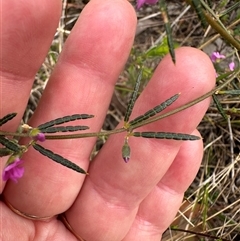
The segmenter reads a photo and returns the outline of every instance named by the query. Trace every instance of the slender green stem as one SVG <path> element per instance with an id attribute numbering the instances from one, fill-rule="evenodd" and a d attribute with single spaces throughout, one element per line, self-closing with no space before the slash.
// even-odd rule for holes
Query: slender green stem
<path id="1" fill-rule="evenodd" d="M 98 137 L 109 136 L 109 135 L 121 133 L 126 131 L 126 128 L 122 127 L 123 128 L 114 129 L 116 130 L 97 132 L 88 133 L 70 134 L 50 135 L 45 135 L 46 140 L 50 140 L 65 139 L 72 139 L 83 138 L 94 137 Z M 28 137 L 30 136 L 26 133 L 20 133 L 10 132 L 0 131 L 0 136 L 7 136 L 24 137 Z"/>
<path id="2" fill-rule="evenodd" d="M 127 130 L 123 127 L 121 128 L 120 128 L 110 131 L 95 132 L 89 133 L 74 134 L 64 135 L 46 135 L 46 139 L 50 140 L 61 139 L 73 139 L 80 138 L 97 137 L 103 137 L 108 136 L 114 134 L 125 132 Z"/>
<path id="3" fill-rule="evenodd" d="M 239 50 L 240 50 L 240 42 L 239 42 L 226 31 L 207 13 L 205 13 L 205 16 L 208 22 L 211 26 L 213 28 L 226 40 L 236 48 Z"/>
<path id="4" fill-rule="evenodd" d="M 198 49 L 202 49 L 214 41 L 221 36 L 220 35 L 219 33 L 215 35 L 211 38 L 205 42 L 200 46 L 199 45 Z M 229 25 L 226 29 L 228 30 L 232 29 L 232 28 L 240 23 L 240 19 L 237 19 L 237 20 Z"/>
<path id="5" fill-rule="evenodd" d="M 226 32 L 227 30 L 224 25 L 220 20 L 218 15 L 216 15 L 214 11 L 213 12 L 212 8 L 209 7 L 208 4 L 207 4 L 202 0 L 200 0 L 200 1 L 203 7 L 204 6 L 205 8 L 208 12 L 209 13 L 214 17 L 220 26 L 224 29 L 225 29 Z M 205 13 L 206 15 L 206 10 Z"/>
<path id="6" fill-rule="evenodd" d="M 22 133 L 12 132 L 0 131 L 0 136 L 7 136 L 22 137 L 28 137 L 30 136 L 26 133 Z"/>
<path id="7" fill-rule="evenodd" d="M 203 11 L 205 17 L 207 21 L 211 26 L 214 29 L 227 41 L 231 44 L 237 49 L 240 50 L 240 42 L 235 39 L 232 35 L 230 35 L 225 27 L 221 22 L 216 16 L 212 10 L 203 2 L 205 1 L 201 1 L 201 2 L 208 10 L 212 15 L 211 17 L 210 15 L 207 11 Z M 190 0 L 185 0 L 188 4 L 192 5 L 192 1 Z M 215 18 L 215 19 L 212 17 L 213 15 Z"/>

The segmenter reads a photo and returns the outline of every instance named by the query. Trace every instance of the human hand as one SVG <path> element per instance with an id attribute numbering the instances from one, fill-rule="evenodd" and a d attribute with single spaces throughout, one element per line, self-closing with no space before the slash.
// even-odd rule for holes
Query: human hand
<path id="1" fill-rule="evenodd" d="M 17 184 L 10 181 L 6 184 L 1 181 L 1 190 L 6 200 L 15 208 L 22 212 L 40 217 L 51 217 L 64 212 L 69 223 L 77 234 L 88 241 L 151 240 L 160 240 L 162 234 L 171 223 L 181 203 L 184 192 L 195 177 L 201 161 L 203 150 L 202 141 L 185 142 L 137 138 L 129 138 L 132 151 L 131 159 L 127 165 L 122 159 L 121 150 L 125 135 L 119 134 L 110 137 L 93 162 L 89 165 L 89 157 L 96 140 L 93 138 L 70 140 L 45 141 L 44 146 L 74 162 L 89 172 L 88 176 L 82 175 L 55 163 L 41 155 L 31 148 L 23 157 L 25 170 L 24 175 Z M 91 0 L 82 13 L 66 43 L 36 111 L 29 124 L 34 127 L 49 120 L 59 117 L 79 113 L 94 114 L 95 118 L 83 122 L 90 127 L 92 132 L 100 130 L 114 90 L 114 85 L 126 61 L 133 42 L 136 24 L 135 12 L 126 0 Z M 17 112 L 18 116 L 5 126 L 9 130 L 15 131 L 24 112 L 35 75 L 46 55 L 54 35 L 61 12 L 61 0 L 48 0 L 22 0 L 13 2 L 2 1 L 1 66 L 1 117 L 12 112 Z M 179 99 L 167 109 L 170 110 L 182 105 L 200 96 L 213 88 L 215 81 L 215 72 L 209 58 L 202 52 L 192 48 L 178 48 L 176 52 L 176 66 L 172 62 L 170 56 L 165 57 L 156 70 L 151 80 L 137 101 L 131 118 L 136 117 L 175 94 L 181 92 Z M 1 201 L 1 224 L 4 241 L 17 240 L 76 240 L 73 234 L 66 229 L 62 222 L 55 217 L 45 221 L 29 220 L 13 212 Z M 208 99 L 192 107 L 160 121 L 141 127 L 141 131 L 169 131 L 199 135 L 196 129 L 211 101 Z M 2 170 L 6 160 L 2 158 L 1 165 Z"/>

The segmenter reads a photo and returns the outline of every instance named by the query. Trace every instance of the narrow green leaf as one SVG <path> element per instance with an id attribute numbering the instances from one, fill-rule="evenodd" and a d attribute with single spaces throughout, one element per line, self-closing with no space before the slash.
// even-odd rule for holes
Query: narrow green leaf
<path id="1" fill-rule="evenodd" d="M 61 124 L 81 119 L 86 119 L 95 117 L 93 115 L 85 114 L 75 114 L 73 115 L 67 116 L 55 119 L 45 123 L 38 126 L 38 129 L 42 131 L 42 130 L 52 126 Z"/>
<path id="2" fill-rule="evenodd" d="M 160 8 L 164 23 L 164 25 L 167 36 L 169 51 L 173 62 L 176 63 L 175 52 L 174 48 L 174 44 L 172 34 L 171 27 L 169 21 L 167 6 L 165 0 L 159 0 L 159 2 Z"/>
<path id="3" fill-rule="evenodd" d="M 213 94 L 212 97 L 214 101 L 214 103 L 215 103 L 218 110 L 222 116 L 225 120 L 228 120 L 228 117 L 223 109 L 223 108 L 220 102 L 216 96 L 216 94 Z"/>
<path id="4" fill-rule="evenodd" d="M 195 10 L 198 16 L 198 17 L 200 20 L 203 28 L 206 28 L 207 27 L 207 23 L 203 10 L 202 5 L 200 1 L 201 0 L 192 0 L 192 3 Z"/>
<path id="5" fill-rule="evenodd" d="M 224 10 L 220 13 L 220 17 L 221 17 L 232 12 L 234 10 L 239 10 L 240 8 L 240 1 L 237 1 L 237 2 L 233 4 L 233 5 L 228 8 Z"/>
<path id="6" fill-rule="evenodd" d="M 46 156 L 56 162 L 68 168 L 72 169 L 77 172 L 85 174 L 87 174 L 85 170 L 84 170 L 74 163 L 59 155 L 54 153 L 51 151 L 47 149 L 46 149 L 40 145 L 36 144 L 33 144 L 34 149 L 38 151 L 43 155 Z"/>
<path id="7" fill-rule="evenodd" d="M 183 140 L 190 140 L 190 141 L 202 139 L 200 137 L 193 135 L 186 134 L 180 133 L 161 132 L 132 132 L 133 136 L 138 137 L 150 138 L 163 139 Z"/>
<path id="8" fill-rule="evenodd" d="M 7 148 L 0 148 L 0 157 L 7 156 L 13 153 L 12 152 L 12 151 Z"/>
<path id="9" fill-rule="evenodd" d="M 177 100 L 180 95 L 181 94 L 176 94 L 159 105 L 158 105 L 145 113 L 145 114 L 142 115 L 137 117 L 131 121 L 129 122 L 130 126 L 135 125 L 137 123 L 143 122 L 144 120 L 148 119 L 153 116 L 160 112 Z"/>
<path id="10" fill-rule="evenodd" d="M 7 138 L 3 136 L 0 136 L 0 143 L 6 147 L 8 149 L 14 152 L 14 153 L 18 153 L 22 151 L 22 147 L 18 144 L 16 142 L 12 141 Z"/>
<path id="11" fill-rule="evenodd" d="M 1 126 L 12 119 L 18 114 L 16 113 L 11 113 L 9 114 L 8 114 L 2 118 L 0 120 L 0 126 Z"/>
<path id="12" fill-rule="evenodd" d="M 135 102 L 137 98 L 140 85 L 142 77 L 142 70 L 141 70 L 137 78 L 137 79 L 133 92 L 131 96 L 131 98 L 128 104 L 126 113 L 124 118 L 124 122 L 127 123 L 129 120 L 129 118 L 132 112 L 132 110 L 134 106 Z"/>
<path id="13" fill-rule="evenodd" d="M 233 89 L 235 90 L 223 90 L 216 92 L 219 94 L 223 94 L 228 95 L 226 94 L 235 95 L 239 95 L 240 97 L 240 90 L 235 89 L 237 90 Z"/>
<path id="14" fill-rule="evenodd" d="M 209 25 L 220 34 L 222 38 L 231 44 L 238 50 L 240 50 L 240 42 L 233 36 L 220 24 L 219 19 L 218 21 L 212 17 L 209 13 L 205 12 L 204 13 L 205 17 Z"/>
<path id="15" fill-rule="evenodd" d="M 50 127 L 46 129 L 41 130 L 42 133 L 50 133 L 65 132 L 72 132 L 76 131 L 89 129 L 89 127 L 87 126 L 60 126 L 56 127 Z"/>

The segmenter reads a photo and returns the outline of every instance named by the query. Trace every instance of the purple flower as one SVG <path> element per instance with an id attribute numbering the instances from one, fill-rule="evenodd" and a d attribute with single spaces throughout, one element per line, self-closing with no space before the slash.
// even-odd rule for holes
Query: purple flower
<path id="1" fill-rule="evenodd" d="M 43 142 L 46 140 L 45 135 L 44 133 L 39 133 L 33 138 L 38 141 Z"/>
<path id="2" fill-rule="evenodd" d="M 232 62 L 229 64 L 229 68 L 232 72 L 235 68 L 235 63 L 233 62 Z"/>
<path id="3" fill-rule="evenodd" d="M 17 182 L 18 179 L 22 177 L 24 172 L 24 168 L 20 166 L 23 162 L 18 156 L 17 158 L 15 158 L 13 162 L 8 165 L 4 168 L 2 176 L 3 180 L 3 181 L 7 181 L 7 180 L 11 179 L 15 182 Z"/>
<path id="4" fill-rule="evenodd" d="M 127 157 L 123 157 L 124 162 L 127 163 L 129 162 L 130 158 L 128 155 Z"/>
<path id="5" fill-rule="evenodd" d="M 223 55 L 218 52 L 213 52 L 210 57 L 213 63 L 214 62 L 215 62 L 220 59 L 224 59 L 225 57 L 225 55 Z"/>
<path id="6" fill-rule="evenodd" d="M 30 136 L 34 138 L 33 139 L 36 141 L 40 141 L 41 142 L 45 141 L 46 137 L 45 139 L 45 134 L 41 132 L 38 128 L 33 128 L 30 133 Z"/>
<path id="7" fill-rule="evenodd" d="M 145 4 L 152 4 L 152 5 L 157 3 L 158 0 L 137 0 L 137 9 L 139 9 Z"/>

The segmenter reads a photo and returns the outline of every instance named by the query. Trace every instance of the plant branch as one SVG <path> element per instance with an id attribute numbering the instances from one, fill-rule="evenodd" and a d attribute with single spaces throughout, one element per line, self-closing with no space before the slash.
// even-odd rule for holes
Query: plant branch
<path id="1" fill-rule="evenodd" d="M 183 110 L 184 110 L 200 102 L 214 94 L 216 92 L 220 90 L 227 85 L 235 78 L 237 77 L 240 72 L 240 69 L 238 69 L 235 73 L 230 79 L 225 82 L 207 93 L 196 99 L 178 108 L 161 115 L 151 118 L 143 122 L 135 124 L 136 125 L 131 126 L 131 130 L 135 129 L 144 125 L 146 125 L 161 119 L 165 118 Z"/>

